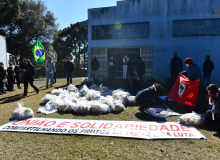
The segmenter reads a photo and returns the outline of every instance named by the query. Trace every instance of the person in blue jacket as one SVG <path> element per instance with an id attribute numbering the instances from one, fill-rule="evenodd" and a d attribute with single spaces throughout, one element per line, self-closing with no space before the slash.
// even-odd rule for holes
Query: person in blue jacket
<path id="1" fill-rule="evenodd" d="M 108 62 L 107 64 L 109 68 L 109 72 L 110 80 L 111 84 L 113 84 L 115 79 L 115 70 L 117 65 L 117 61 L 113 59 L 115 58 L 112 57 L 111 58 Z"/>
<path id="2" fill-rule="evenodd" d="M 204 86 L 204 82 L 200 68 L 195 64 L 193 62 L 192 58 L 186 58 L 184 62 L 188 68 L 188 70 L 183 72 L 182 73 L 182 74 L 187 76 L 190 80 L 197 80 L 199 83 L 199 90 Z M 195 108 L 199 109 L 200 107 L 199 95 L 197 101 L 197 107 Z"/>

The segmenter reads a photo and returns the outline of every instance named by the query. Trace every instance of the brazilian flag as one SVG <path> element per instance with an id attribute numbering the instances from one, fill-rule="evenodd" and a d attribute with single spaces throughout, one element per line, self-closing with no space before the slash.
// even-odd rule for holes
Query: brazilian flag
<path id="1" fill-rule="evenodd" d="M 45 53 L 44 48 L 42 44 L 39 39 L 40 38 L 38 38 L 34 45 L 32 49 L 32 53 L 34 54 L 34 57 L 36 61 L 41 63 L 45 62 Z"/>

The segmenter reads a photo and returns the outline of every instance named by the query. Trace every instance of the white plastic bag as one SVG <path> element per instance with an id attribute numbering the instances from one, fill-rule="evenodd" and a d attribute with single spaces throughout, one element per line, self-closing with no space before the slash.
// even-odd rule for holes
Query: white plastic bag
<path id="1" fill-rule="evenodd" d="M 120 100 L 114 100 L 113 103 L 111 103 L 109 107 L 111 108 L 111 111 L 118 112 L 124 111 L 125 110 L 125 106 L 122 104 Z"/>
<path id="2" fill-rule="evenodd" d="M 99 87 L 98 91 L 103 92 L 108 92 L 109 90 L 109 88 L 105 86 L 102 86 L 102 83 Z"/>
<path id="3" fill-rule="evenodd" d="M 89 88 L 90 89 L 96 90 L 96 92 L 99 88 L 96 84 L 92 84 Z"/>
<path id="4" fill-rule="evenodd" d="M 19 107 L 15 109 L 12 114 L 12 120 L 16 119 L 18 120 L 22 120 L 28 118 L 33 118 L 34 116 L 33 110 L 29 108 L 24 107 L 23 108 L 24 104 L 23 102 L 17 102 L 18 106 Z"/>
<path id="5" fill-rule="evenodd" d="M 76 87 L 75 86 L 75 85 L 70 84 L 67 90 L 70 92 L 78 93 L 76 92 L 78 92 L 78 88 Z"/>
<path id="6" fill-rule="evenodd" d="M 84 84 L 81 90 L 80 89 L 79 96 L 81 97 L 86 96 L 86 95 L 89 90 L 87 86 L 85 85 Z"/>
<path id="7" fill-rule="evenodd" d="M 87 104 L 89 103 L 85 101 L 80 101 L 74 106 L 73 111 L 73 112 L 78 113 L 85 114 L 89 114 L 90 113 L 91 105 Z"/>
<path id="8" fill-rule="evenodd" d="M 93 101 L 95 102 L 91 104 L 91 113 L 99 114 L 103 114 L 110 113 L 111 110 L 110 109 L 108 105 L 107 104 L 103 104 L 98 101 Z"/>
<path id="9" fill-rule="evenodd" d="M 58 109 L 60 105 L 64 105 L 64 103 L 62 99 L 57 97 L 58 98 L 55 98 L 49 101 L 48 104 L 50 104 L 54 109 Z"/>
<path id="10" fill-rule="evenodd" d="M 201 114 L 198 114 L 194 112 L 190 113 L 188 113 L 183 115 L 179 117 L 178 122 L 178 123 L 182 124 L 186 124 L 198 126 L 199 125 L 203 125 L 205 118 L 204 116 L 203 118 Z"/>
<path id="11" fill-rule="evenodd" d="M 56 97 L 56 95 L 51 95 L 47 94 L 44 98 L 41 99 L 41 103 L 44 104 L 48 102 L 52 99 Z"/>
<path id="12" fill-rule="evenodd" d="M 92 89 L 88 91 L 86 97 L 87 100 L 99 100 L 101 95 L 102 94 L 98 91 L 92 90 Z"/>
<path id="13" fill-rule="evenodd" d="M 128 105 L 136 105 L 136 96 L 127 96 L 126 103 Z"/>
<path id="14" fill-rule="evenodd" d="M 87 79 L 86 78 L 82 78 L 82 83 L 86 83 L 87 81 Z"/>
<path id="15" fill-rule="evenodd" d="M 58 111 L 58 110 L 53 108 L 50 104 L 46 104 L 46 107 L 42 107 L 38 108 L 38 112 L 40 112 L 44 114 L 50 114 Z"/>
<path id="16" fill-rule="evenodd" d="M 59 108 L 58 107 L 59 111 L 64 112 L 72 112 L 75 105 L 76 104 L 70 101 L 66 101 L 65 103 L 61 104 L 58 106 Z"/>
<path id="17" fill-rule="evenodd" d="M 169 111 L 165 109 L 161 108 L 148 108 L 146 109 L 148 113 L 149 114 L 155 116 L 155 117 L 164 118 L 171 116 L 177 116 L 182 114 L 180 114 L 175 112 L 169 109 Z"/>
<path id="18" fill-rule="evenodd" d="M 79 92 L 75 93 L 74 92 L 70 92 L 69 95 L 73 97 L 79 98 Z"/>

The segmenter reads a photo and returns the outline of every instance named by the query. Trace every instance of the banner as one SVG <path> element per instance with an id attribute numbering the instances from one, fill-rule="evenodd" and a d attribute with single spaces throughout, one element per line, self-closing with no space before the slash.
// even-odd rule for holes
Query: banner
<path id="1" fill-rule="evenodd" d="M 181 104 L 196 108 L 198 95 L 199 83 L 197 80 L 192 81 L 183 75 L 181 73 L 177 79 L 175 83 L 170 91 L 167 95 L 170 98 L 176 102 L 180 104 Z"/>
<path id="2" fill-rule="evenodd" d="M 0 127 L 0 131 L 26 132 L 57 134 L 78 134 L 89 135 L 104 136 L 123 137 L 132 138 L 153 139 L 206 139 L 197 129 L 192 126 L 181 125 L 175 122 L 155 122 L 147 121 L 149 122 L 133 121 L 114 121 L 92 120 L 68 119 L 39 118 L 32 118 L 27 120 L 19 121 L 13 121 L 6 124 Z"/>

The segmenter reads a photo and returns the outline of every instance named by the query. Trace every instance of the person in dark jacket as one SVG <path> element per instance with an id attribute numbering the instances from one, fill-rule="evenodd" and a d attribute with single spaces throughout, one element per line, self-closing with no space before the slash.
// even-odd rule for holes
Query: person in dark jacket
<path id="1" fill-rule="evenodd" d="M 117 64 L 117 62 L 112 56 L 111 58 L 108 62 L 107 64 L 109 68 L 109 72 L 110 80 L 111 84 L 113 84 L 115 79 L 115 72 Z"/>
<path id="2" fill-rule="evenodd" d="M 199 90 L 204 86 L 204 82 L 200 68 L 195 64 L 193 62 L 192 58 L 186 58 L 184 62 L 188 68 L 188 70 L 183 72 L 182 73 L 182 74 L 187 76 L 190 80 L 197 80 L 199 83 Z M 200 107 L 199 95 L 197 101 L 197 107 L 195 108 L 199 109 Z"/>
<path id="3" fill-rule="evenodd" d="M 14 82 L 15 74 L 14 69 L 11 63 L 9 63 L 9 67 L 7 68 L 8 78 L 8 91 L 11 91 L 9 92 L 13 91 L 14 86 Z"/>
<path id="4" fill-rule="evenodd" d="M 209 98 L 209 105 L 211 106 L 208 110 L 204 116 L 206 116 L 206 120 L 204 121 L 204 125 L 213 125 L 218 124 L 219 127 L 220 125 L 220 91 L 217 85 L 213 84 L 211 84 L 205 89 L 207 89 Z M 214 115 L 214 120 L 213 117 L 213 113 Z M 214 105 L 214 109 L 213 107 Z"/>
<path id="5" fill-rule="evenodd" d="M 136 67 L 135 70 L 137 77 L 138 81 L 139 79 L 141 83 L 143 80 L 143 76 L 145 73 L 145 67 L 144 63 L 141 59 L 141 57 L 138 57 L 138 62 Z"/>
<path id="6" fill-rule="evenodd" d="M 6 78 L 6 73 L 4 69 L 3 64 L 4 63 L 0 62 L 0 94 L 1 96 L 4 92 L 5 94 L 4 87 L 4 81 Z"/>
<path id="7" fill-rule="evenodd" d="M 96 83 L 99 81 L 98 76 L 98 70 L 100 66 L 100 65 L 99 61 L 98 61 L 96 56 L 95 55 L 91 63 L 92 73 L 93 78 L 93 82 Z"/>
<path id="8" fill-rule="evenodd" d="M 161 99 L 158 97 L 162 95 L 163 88 L 160 84 L 156 84 L 156 83 L 154 84 L 148 88 L 145 89 L 137 93 L 136 98 L 136 103 L 142 106 L 138 109 L 142 112 L 147 108 L 151 108 L 157 106 L 155 105 L 159 105 L 162 108 L 167 109 L 167 108 L 163 103 Z"/>
<path id="9" fill-rule="evenodd" d="M 15 74 L 16 78 L 15 76 L 17 82 L 17 86 L 19 90 L 21 87 L 20 86 L 21 78 L 20 77 L 21 69 L 19 65 L 20 64 L 17 64 L 14 69 L 15 70 Z"/>
<path id="10" fill-rule="evenodd" d="M 210 60 L 210 56 L 208 55 L 206 55 L 204 64 L 203 65 L 203 74 L 204 82 L 207 78 L 207 87 L 210 83 L 211 72 L 214 70 L 214 63 Z"/>
<path id="11" fill-rule="evenodd" d="M 34 89 L 36 92 L 37 95 L 39 93 L 39 89 L 33 84 L 35 72 L 34 67 L 31 62 L 30 60 L 26 60 L 26 65 L 23 70 L 25 74 L 24 79 L 24 95 L 22 96 L 27 96 L 28 83 L 30 83 L 30 84 Z"/>
<path id="12" fill-rule="evenodd" d="M 172 58 L 170 63 L 171 77 L 175 77 L 179 75 L 180 71 L 181 73 L 183 68 L 182 60 L 178 57 L 177 53 L 174 53 L 174 57 Z"/>
<path id="13" fill-rule="evenodd" d="M 67 85 L 69 85 L 69 83 L 72 84 L 72 73 L 74 70 L 74 66 L 72 62 L 70 62 L 71 58 L 69 57 L 67 57 L 67 60 L 64 64 L 64 68 L 67 73 Z"/>

